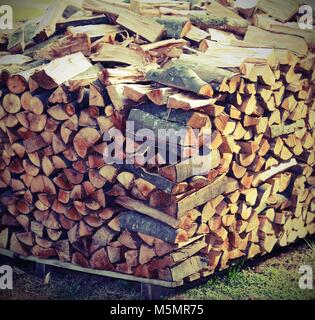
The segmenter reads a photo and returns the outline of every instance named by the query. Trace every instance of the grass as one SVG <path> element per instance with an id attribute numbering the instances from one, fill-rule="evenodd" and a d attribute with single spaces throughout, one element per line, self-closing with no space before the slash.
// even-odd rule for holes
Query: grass
<path id="1" fill-rule="evenodd" d="M 315 300 L 315 290 L 301 290 L 298 285 L 300 275 L 298 272 L 300 266 L 306 264 L 312 266 L 315 272 L 315 243 L 312 241 L 306 241 L 299 246 L 287 249 L 282 253 L 276 254 L 269 259 L 263 258 L 259 262 L 245 263 L 245 266 L 239 265 L 235 266 L 230 269 L 223 275 L 219 275 L 214 277 L 210 280 L 197 288 L 193 288 L 184 292 L 177 294 L 174 299 L 213 299 L 217 300 L 246 299 L 254 300 L 258 299 L 263 300 Z"/>
<path id="2" fill-rule="evenodd" d="M 313 241 L 311 241 L 307 239 L 304 240 L 308 246 L 311 250 L 314 256 L 315 256 L 315 242 Z"/>
<path id="3" fill-rule="evenodd" d="M 300 266 L 306 264 L 311 265 L 315 271 L 315 244 L 314 240 L 301 241 L 297 244 L 288 248 L 282 248 L 270 255 L 259 258 L 249 262 L 241 260 L 225 272 L 196 283 L 191 284 L 185 287 L 171 291 L 164 299 L 189 300 L 234 300 L 238 299 L 255 300 L 271 300 L 286 299 L 295 300 L 302 299 L 315 300 L 315 290 L 301 290 L 298 286 L 299 275 L 298 271 Z M 51 269 L 51 276 L 48 284 L 44 284 L 44 279 L 36 276 L 33 263 L 22 261 L 13 262 L 9 259 L 0 256 L 0 264 L 11 264 L 14 268 L 14 291 L 0 291 L 0 299 L 20 299 L 25 300 L 36 299 L 92 299 L 114 300 L 129 299 L 141 299 L 140 284 L 125 281 L 121 281 L 77 272 L 55 268 Z"/>

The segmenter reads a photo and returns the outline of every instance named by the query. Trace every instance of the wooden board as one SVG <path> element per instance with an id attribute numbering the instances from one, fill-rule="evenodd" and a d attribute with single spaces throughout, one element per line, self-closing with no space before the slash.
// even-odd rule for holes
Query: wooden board
<path id="1" fill-rule="evenodd" d="M 138 277 L 130 275 L 110 271 L 96 270 L 89 268 L 85 268 L 65 262 L 62 262 L 58 260 L 40 259 L 36 257 L 32 256 L 26 257 L 18 256 L 19 259 L 27 261 L 31 261 L 42 264 L 49 265 L 51 266 L 80 272 L 117 279 L 137 282 L 154 285 L 171 288 L 175 288 L 183 285 L 183 281 L 166 281 L 154 279 L 150 279 Z M 17 255 L 9 250 L 4 249 L 0 249 L 0 255 L 6 256 L 14 259 Z"/>

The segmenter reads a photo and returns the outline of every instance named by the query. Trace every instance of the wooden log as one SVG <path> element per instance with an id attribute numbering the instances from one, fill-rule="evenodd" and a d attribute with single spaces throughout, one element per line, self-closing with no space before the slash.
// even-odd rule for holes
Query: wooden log
<path id="1" fill-rule="evenodd" d="M 284 9 L 281 5 L 281 4 L 276 1 L 269 1 L 263 0 L 258 2 L 257 7 L 259 9 L 278 20 L 282 22 L 286 22 L 287 21 L 293 16 L 297 13 L 298 9 L 298 5 L 299 4 L 294 1 L 288 1 L 287 5 Z"/>
<path id="2" fill-rule="evenodd" d="M 75 92 L 79 89 L 79 93 L 77 98 L 77 102 L 82 103 L 86 101 L 87 100 L 84 100 L 89 98 L 89 94 L 88 90 L 84 87 L 92 83 L 97 80 L 100 72 L 104 69 L 102 65 L 98 63 L 96 63 L 85 71 L 71 78 L 67 83 L 68 87 L 71 92 Z"/>
<path id="3" fill-rule="evenodd" d="M 137 134 L 138 139 L 142 136 L 138 133 L 142 128 L 146 128 L 152 130 L 155 136 L 155 140 L 159 140 L 163 139 L 167 140 L 167 132 L 172 132 L 172 137 L 180 138 L 179 142 L 175 141 L 175 145 L 177 143 L 183 146 L 187 146 L 192 145 L 196 142 L 196 137 L 193 132 L 189 127 L 173 122 L 168 121 L 154 116 L 148 113 L 142 111 L 138 109 L 132 109 L 129 114 L 128 121 L 133 121 L 134 125 L 134 129 Z M 166 133 L 164 137 L 159 134 L 160 130 L 164 130 Z M 173 140 L 179 140 L 177 139 L 171 140 L 167 143 L 171 143 L 174 144 Z"/>
<path id="4" fill-rule="evenodd" d="M 237 11 L 237 12 L 241 14 L 247 18 L 251 18 L 254 13 L 255 12 L 258 1 L 255 0 L 251 2 L 249 2 L 245 0 L 237 0 L 234 4 L 234 6 L 233 6 Z"/>
<path id="5" fill-rule="evenodd" d="M 285 163 L 281 163 L 277 166 L 272 167 L 268 170 L 264 172 L 259 174 L 255 177 L 253 182 L 253 186 L 256 187 L 260 184 L 267 181 L 269 179 L 273 176 L 277 174 L 287 170 L 297 165 L 297 163 L 296 159 L 291 159 L 289 162 Z"/>
<path id="6" fill-rule="evenodd" d="M 139 67 L 128 66 L 128 67 L 107 68 L 103 70 L 100 76 L 100 80 L 107 86 L 111 85 L 120 84 L 134 83 L 143 82 L 144 80 L 144 72 L 146 71 Z"/>
<path id="7" fill-rule="evenodd" d="M 23 144 L 27 153 L 32 153 L 43 148 L 47 146 L 47 144 L 40 135 L 34 135 L 34 136 L 23 141 Z"/>
<path id="8" fill-rule="evenodd" d="M 103 107 L 106 105 L 108 98 L 108 96 L 105 88 L 100 80 L 96 80 L 90 84 L 89 101 L 89 105 L 92 106 Z"/>
<path id="9" fill-rule="evenodd" d="M 190 127 L 195 129 L 199 129 L 205 127 L 211 127 L 211 123 L 209 118 L 204 114 L 200 112 L 187 110 L 183 111 L 184 110 L 170 110 L 166 108 L 157 108 L 156 105 L 149 103 L 143 103 L 138 107 L 142 110 L 147 113 L 149 113 L 163 120 L 179 123 L 183 125 L 186 125 Z"/>
<path id="10" fill-rule="evenodd" d="M 130 4 L 129 9 L 140 14 L 151 16 L 158 16 L 161 14 L 161 10 L 164 8 L 170 8 L 174 10 L 189 10 L 190 6 L 190 2 L 180 1 L 166 1 L 144 0 L 146 1 L 140 0 L 132 0 Z"/>
<path id="11" fill-rule="evenodd" d="M 108 257 L 111 263 L 116 263 L 120 261 L 121 259 L 121 248 L 119 247 L 108 246 L 107 249 Z"/>
<path id="12" fill-rule="evenodd" d="M 125 252 L 125 256 L 126 264 L 131 267 L 135 267 L 139 264 L 138 260 L 138 256 L 139 254 L 138 250 L 130 250 Z"/>
<path id="13" fill-rule="evenodd" d="M 52 60 L 63 57 L 67 55 L 73 54 L 77 52 L 82 52 L 85 56 L 89 56 L 91 53 L 91 42 L 89 36 L 85 33 L 74 35 L 70 35 L 57 40 L 38 50 L 33 55 L 34 59 L 39 60 L 41 59 L 46 60 Z"/>
<path id="14" fill-rule="evenodd" d="M 158 189 L 162 190 L 167 193 L 176 193 L 177 188 L 177 184 L 157 174 L 148 172 L 143 168 L 139 167 L 129 164 L 125 164 L 121 165 L 115 165 L 119 168 L 123 170 L 129 171 L 131 172 L 138 177 L 140 177 L 156 186 Z"/>
<path id="15" fill-rule="evenodd" d="M 236 11 L 229 7 L 224 5 L 225 4 L 216 1 L 215 2 L 207 3 L 206 5 L 206 9 L 208 13 L 217 15 L 225 17 L 234 19 L 239 20 L 245 23 L 246 20 L 239 15 Z"/>
<path id="16" fill-rule="evenodd" d="M 11 113 L 17 113 L 21 108 L 21 103 L 20 98 L 16 95 L 12 93 L 9 93 L 5 95 L 3 99 L 3 107 L 6 112 Z"/>
<path id="17" fill-rule="evenodd" d="M 70 26 L 67 29 L 67 34 L 76 35 L 82 34 L 86 34 L 88 37 L 93 39 L 101 37 L 101 42 L 107 42 L 111 43 L 115 40 L 116 35 L 122 32 L 122 30 L 119 26 L 106 24 L 94 24 L 88 25 L 90 24 L 86 25 Z"/>
<path id="18" fill-rule="evenodd" d="M 253 26 L 249 26 L 244 38 L 244 41 L 251 44 L 262 47 L 266 47 L 280 49 L 286 49 L 290 50 L 299 56 L 303 56 L 306 55 L 308 49 L 307 44 L 304 39 L 295 36 L 272 33 Z"/>
<path id="19" fill-rule="evenodd" d="M 184 67 L 174 66 L 166 69 L 156 70 L 151 70 L 146 73 L 146 79 L 157 82 L 162 84 L 180 89 L 187 90 L 202 95 L 209 96 L 213 96 L 213 90 L 210 85 L 201 79 L 193 70 Z M 173 79 L 172 75 L 175 74 L 179 76 Z"/>
<path id="20" fill-rule="evenodd" d="M 90 0 L 85 0 L 83 4 L 83 8 L 90 11 L 103 14 L 105 13 L 116 17 L 120 14 L 121 11 L 125 9 L 129 9 L 130 4 L 125 2 L 121 1 L 106 0 L 101 2 L 102 1 Z"/>
<path id="21" fill-rule="evenodd" d="M 221 30 L 234 32 L 243 36 L 246 32 L 247 28 L 249 24 L 246 20 L 242 19 L 235 19 L 230 17 L 226 17 L 214 14 L 201 11 L 192 11 L 190 14 L 190 19 L 192 24 L 206 31 L 208 28 L 212 28 Z"/>
<path id="22" fill-rule="evenodd" d="M 211 58 L 211 62 L 213 66 L 218 67 L 233 68 L 240 68 L 242 64 L 246 61 L 259 61 L 260 63 L 265 62 L 272 68 L 276 67 L 277 63 L 277 58 L 273 49 L 267 48 L 245 47 L 241 47 L 235 46 L 228 44 L 218 44 L 217 42 L 205 40 L 199 44 L 203 52 L 198 54 L 199 58 L 203 60 Z"/>
<path id="23" fill-rule="evenodd" d="M 69 241 L 67 240 L 61 240 L 54 242 L 53 245 L 55 249 L 60 261 L 64 262 L 68 262 L 71 261 L 70 252 L 70 248 Z"/>
<path id="24" fill-rule="evenodd" d="M 31 20 L 22 24 L 12 32 L 9 37 L 7 46 L 7 50 L 12 53 L 20 53 L 24 52 L 26 46 L 30 45 L 32 43 L 32 39 L 36 33 L 37 22 L 36 18 L 35 20 Z"/>
<path id="25" fill-rule="evenodd" d="M 146 97 L 155 104 L 161 106 L 161 105 L 165 105 L 168 101 L 168 98 L 179 91 L 173 88 L 158 88 L 150 91 L 146 94 Z"/>
<path id="26" fill-rule="evenodd" d="M 289 125 L 284 124 L 274 125 L 270 126 L 270 131 L 269 129 L 267 133 L 271 135 L 269 136 L 272 138 L 280 137 L 279 136 L 288 134 L 293 133 L 300 128 L 304 128 L 305 127 L 305 123 L 303 119 L 301 119 Z"/>
<path id="27" fill-rule="evenodd" d="M 170 208 L 171 213 L 176 214 L 178 218 L 182 217 L 186 212 L 203 204 L 223 193 L 225 191 L 227 178 L 223 175 L 218 178 L 213 181 L 213 182 L 197 191 L 192 193 L 178 201 L 175 208 Z"/>
<path id="28" fill-rule="evenodd" d="M 125 98 L 123 94 L 124 86 L 123 84 L 114 84 L 116 85 L 111 85 L 106 88 L 111 101 L 113 105 L 117 111 L 121 111 L 128 108 L 132 107 L 136 105 L 136 103 L 131 100 Z"/>
<path id="29" fill-rule="evenodd" d="M 138 249 L 140 246 L 141 242 L 139 238 L 136 234 L 129 232 L 129 230 L 125 229 L 121 234 L 118 239 L 119 242 L 124 246 L 130 249 Z M 118 217 L 119 219 L 120 222 L 120 217 Z"/>
<path id="30" fill-rule="evenodd" d="M 156 256 L 154 249 L 146 245 L 141 245 L 140 249 L 139 258 L 139 262 L 142 266 L 143 265 L 147 263 L 152 260 L 153 257 Z"/>
<path id="31" fill-rule="evenodd" d="M 188 18 L 186 17 L 177 17 L 167 16 L 163 16 L 161 17 L 156 19 L 155 21 L 162 25 L 163 25 L 166 30 L 166 36 L 169 38 L 173 38 L 177 39 L 185 37 L 185 36 L 190 30 L 192 26 Z"/>
<path id="32" fill-rule="evenodd" d="M 198 240 L 184 247 L 174 251 L 171 253 L 160 259 L 161 258 L 156 258 L 152 260 L 149 264 L 149 269 L 152 271 L 162 269 L 173 266 L 184 261 L 199 252 L 208 245 L 206 243 L 203 238 L 202 240 Z"/>
<path id="33" fill-rule="evenodd" d="M 72 264 L 80 266 L 84 268 L 88 268 L 90 267 L 89 262 L 85 256 L 81 253 L 77 251 L 72 254 L 72 258 L 71 260 Z"/>
<path id="34" fill-rule="evenodd" d="M 33 95 L 30 101 L 30 105 L 28 109 L 30 111 L 36 114 L 42 114 L 46 108 L 47 106 L 48 100 L 51 94 L 51 92 L 49 91 L 43 91 L 45 92 L 40 92 L 37 94 Z"/>
<path id="35" fill-rule="evenodd" d="M 99 134 L 95 129 L 91 128 L 82 128 L 76 135 L 73 142 L 74 146 L 75 149 L 79 156 L 83 158 L 86 156 L 88 148 L 92 146 L 100 139 L 100 135 Z"/>
<path id="36" fill-rule="evenodd" d="M 126 64 L 136 66 L 144 66 L 148 64 L 145 55 L 140 51 L 135 50 L 126 47 L 104 43 L 101 47 L 99 51 L 91 56 L 92 61 L 99 62 L 113 62 Z"/>
<path id="37" fill-rule="evenodd" d="M 94 269 L 105 270 L 114 270 L 114 268 L 112 264 L 110 262 L 106 251 L 105 248 L 101 248 L 92 255 L 89 261 L 90 266 Z"/>
<path id="38" fill-rule="evenodd" d="M 35 72 L 32 77 L 42 88 L 47 89 L 53 89 L 57 87 L 66 81 L 83 72 L 87 70 L 92 66 L 90 62 L 86 59 L 82 53 L 78 52 L 61 58 L 56 59 L 52 61 L 48 64 L 44 66 L 42 70 Z"/>
<path id="39" fill-rule="evenodd" d="M 67 6 L 67 4 L 61 1 L 57 1 L 50 5 L 47 9 L 45 13 L 42 17 L 37 27 L 35 34 L 38 40 L 44 40 L 48 38 L 52 35 L 53 35 L 56 29 L 56 24 L 58 20 L 60 20 L 61 17 L 63 13 Z"/>
<path id="40" fill-rule="evenodd" d="M 162 222 L 172 227 L 173 228 L 177 228 L 179 221 L 175 219 L 158 210 L 157 210 L 146 205 L 142 202 L 125 196 L 121 196 L 116 199 L 115 198 L 115 202 L 121 205 L 127 209 L 136 211 L 157 220 Z"/>
<path id="41" fill-rule="evenodd" d="M 122 228 L 126 228 L 131 231 L 136 232 L 140 232 L 147 235 L 160 239 L 166 242 L 172 243 L 176 243 L 180 241 L 188 241 L 188 236 L 184 233 L 179 230 L 174 229 L 167 225 L 150 217 L 140 214 L 134 211 L 128 211 L 120 214 L 119 217 L 120 224 Z"/>
<path id="42" fill-rule="evenodd" d="M 189 31 L 186 35 L 185 38 L 186 38 L 194 43 L 200 44 L 199 43 L 210 36 L 210 34 L 206 31 L 199 28 L 193 25 Z"/>
<path id="43" fill-rule="evenodd" d="M 218 167 L 220 163 L 220 154 L 218 150 L 212 150 L 212 152 L 207 155 L 201 156 L 195 156 L 174 165 L 163 167 L 159 169 L 159 173 L 166 178 L 174 182 L 180 182 L 184 181 L 189 178 L 196 175 L 204 175 L 209 174 L 210 170 L 214 169 Z"/>
<path id="44" fill-rule="evenodd" d="M 313 48 L 315 44 L 315 39 L 313 34 L 308 30 L 303 30 L 299 28 L 298 24 L 292 23 L 288 24 L 279 22 L 279 21 L 272 19 L 272 18 L 262 14 L 256 14 L 253 18 L 254 24 L 255 26 L 260 28 L 266 30 L 274 32 L 287 34 L 299 36 L 305 39 L 305 40 L 309 46 L 309 47 Z"/>
<path id="45" fill-rule="evenodd" d="M 208 261 L 205 257 L 199 256 L 194 256 L 174 267 L 169 269 L 165 269 L 159 270 L 159 278 L 164 280 L 173 281 L 177 281 L 203 270 L 203 269 L 207 269 L 208 265 Z"/>
<path id="46" fill-rule="evenodd" d="M 186 93 L 177 93 L 173 95 L 171 95 L 168 99 L 167 104 L 167 108 L 172 109 L 174 109 L 179 110 L 177 109 L 189 110 L 205 108 L 216 103 L 218 99 L 214 98 L 204 99 L 194 94 Z"/>
<path id="47" fill-rule="evenodd" d="M 28 253 L 21 243 L 19 241 L 17 238 L 15 233 L 14 232 L 11 236 L 10 241 L 10 250 L 15 253 L 19 255 L 26 256 L 28 255 Z"/>
<path id="48" fill-rule="evenodd" d="M 147 17 L 142 16 L 137 14 L 130 11 L 125 10 L 120 12 L 116 23 L 133 32 L 139 35 L 150 42 L 154 42 L 160 40 L 165 32 L 164 26 L 163 25 L 152 20 Z"/>

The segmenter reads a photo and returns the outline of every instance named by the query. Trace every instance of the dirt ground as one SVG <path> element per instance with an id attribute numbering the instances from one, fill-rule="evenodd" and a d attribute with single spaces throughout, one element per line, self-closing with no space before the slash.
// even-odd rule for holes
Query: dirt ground
<path id="1" fill-rule="evenodd" d="M 315 237 L 306 242 L 302 240 L 296 244 L 287 248 L 278 249 L 272 254 L 247 262 L 241 262 L 227 271 L 178 289 L 167 292 L 162 290 L 165 299 L 187 300 L 194 299 L 226 300 L 237 299 L 264 299 L 290 299 L 294 300 L 301 299 L 315 300 L 315 290 L 300 290 L 298 284 L 300 275 L 298 271 L 301 265 L 311 265 L 315 271 Z M 34 300 L 59 299 L 71 300 L 78 299 L 118 300 L 143 299 L 140 284 L 131 282 L 123 281 L 56 268 L 48 269 L 49 275 L 44 278 L 36 275 L 34 263 L 30 262 L 13 260 L 0 256 L 0 265 L 9 264 L 14 268 L 14 290 L 0 290 L 0 299 Z"/>

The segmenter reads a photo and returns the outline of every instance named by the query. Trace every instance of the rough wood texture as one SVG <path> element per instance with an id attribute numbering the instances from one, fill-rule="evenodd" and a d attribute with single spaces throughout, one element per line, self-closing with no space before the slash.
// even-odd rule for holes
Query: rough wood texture
<path id="1" fill-rule="evenodd" d="M 0 36 L 0 86 L 0 247 L 26 259 L 88 272 L 126 279 L 171 286 L 189 282 L 227 268 L 241 258 L 246 259 L 272 252 L 278 246 L 283 247 L 315 233 L 315 217 L 314 132 L 315 126 L 313 33 L 299 28 L 296 19 L 296 2 L 285 5 L 276 0 L 257 1 L 218 1 L 84 0 L 82 8 L 67 7 L 64 11 L 65 2 L 52 4 L 42 18 L 22 23 L 11 33 Z M 182 140 L 177 140 L 175 133 L 183 131 Z"/>

